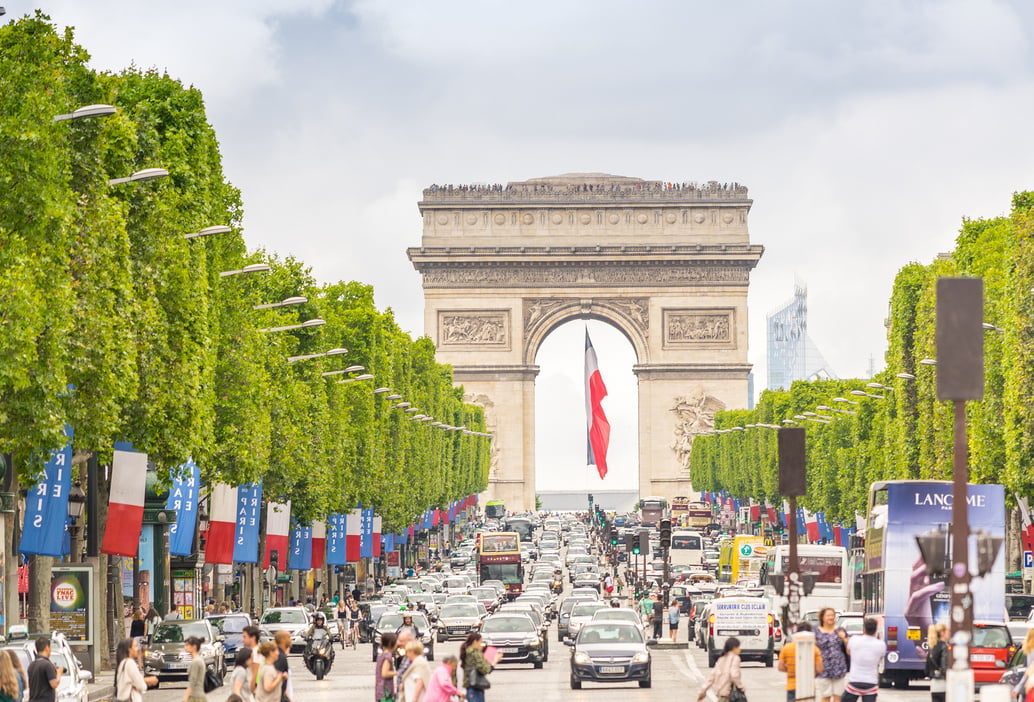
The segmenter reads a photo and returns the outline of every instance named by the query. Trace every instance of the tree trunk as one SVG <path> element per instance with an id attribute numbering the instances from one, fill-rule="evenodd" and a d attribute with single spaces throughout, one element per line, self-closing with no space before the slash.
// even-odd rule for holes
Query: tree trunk
<path id="1" fill-rule="evenodd" d="M 50 589 L 53 561 L 53 557 L 37 555 L 30 555 L 28 560 L 29 574 L 29 583 L 27 617 L 29 632 L 50 632 Z"/>
<path id="2" fill-rule="evenodd" d="M 11 514 L 4 514 L 3 518 L 5 522 L 4 543 L 2 544 L 4 559 L 4 597 L 5 629 L 12 625 L 20 623 L 20 609 L 18 581 L 18 570 L 19 560 L 17 550 L 17 546 L 20 540 L 20 535 L 18 527 L 22 510 L 22 501 L 18 499 L 19 489 L 16 472 L 12 477 L 11 488 L 16 497 L 15 502 L 15 512 Z M 9 470 L 14 471 L 13 465 Z"/>

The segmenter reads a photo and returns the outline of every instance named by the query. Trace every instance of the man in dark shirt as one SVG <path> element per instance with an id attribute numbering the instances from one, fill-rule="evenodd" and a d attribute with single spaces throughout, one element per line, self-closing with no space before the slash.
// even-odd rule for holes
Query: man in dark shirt
<path id="1" fill-rule="evenodd" d="M 62 668 L 54 666 L 49 659 L 51 652 L 51 640 L 47 637 L 41 637 L 35 641 L 37 657 L 30 665 L 27 671 L 29 687 L 29 702 L 56 702 L 56 690 L 63 672 Z"/>

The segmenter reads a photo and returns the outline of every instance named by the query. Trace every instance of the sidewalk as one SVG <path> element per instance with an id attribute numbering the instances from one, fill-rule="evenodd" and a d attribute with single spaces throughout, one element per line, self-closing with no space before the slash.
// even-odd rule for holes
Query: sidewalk
<path id="1" fill-rule="evenodd" d="M 113 671 L 101 671 L 87 686 L 89 693 L 89 702 L 104 702 L 114 699 L 114 675 Z"/>

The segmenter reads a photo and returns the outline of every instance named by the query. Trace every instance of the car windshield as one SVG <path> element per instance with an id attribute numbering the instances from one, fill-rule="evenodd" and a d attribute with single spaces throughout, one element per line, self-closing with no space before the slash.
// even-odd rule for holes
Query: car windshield
<path id="1" fill-rule="evenodd" d="M 598 610 L 593 616 L 593 621 L 627 621 L 639 624 L 639 616 L 636 612 L 628 610 L 622 610 L 611 608 Z"/>
<path id="2" fill-rule="evenodd" d="M 266 612 L 262 615 L 261 623 L 266 624 L 276 624 L 293 623 L 301 624 L 306 622 L 304 614 L 299 610 L 278 610 L 274 609 Z"/>
<path id="3" fill-rule="evenodd" d="M 840 620 L 837 625 L 845 630 L 850 635 L 861 634 L 863 630 L 863 617 L 845 617 Z"/>
<path id="4" fill-rule="evenodd" d="M 985 627 L 975 627 L 973 631 L 973 648 L 1007 648 L 1011 643 L 1011 637 L 1006 627 L 1002 626 L 987 626 Z"/>
<path id="5" fill-rule="evenodd" d="M 535 624 L 527 616 L 513 617 L 500 617 L 496 616 L 486 620 L 482 628 L 482 633 L 502 633 L 500 632 L 513 633 L 517 632 L 521 633 L 536 634 Z"/>
<path id="6" fill-rule="evenodd" d="M 588 616 L 592 616 L 597 611 L 607 606 L 594 602 L 593 603 L 581 604 L 576 604 L 571 613 L 571 617 Z"/>
<path id="7" fill-rule="evenodd" d="M 401 614 L 397 613 L 386 613 L 382 615 L 377 624 L 377 629 L 384 631 L 390 630 L 394 630 L 403 625 L 403 618 Z M 422 631 L 427 630 L 429 626 L 426 618 L 422 613 L 412 614 L 412 624 Z"/>
<path id="8" fill-rule="evenodd" d="M 250 619 L 247 617 L 221 617 L 219 618 L 213 618 L 210 620 L 219 632 L 223 634 L 231 633 L 242 633 L 245 627 L 250 625 Z"/>
<path id="9" fill-rule="evenodd" d="M 496 599 L 496 591 L 491 588 L 477 588 L 470 591 L 471 595 L 479 599 Z"/>
<path id="10" fill-rule="evenodd" d="M 1006 596 L 1006 603 L 1009 620 L 1026 620 L 1029 616 L 1034 605 L 1034 595 L 1025 595 L 1011 594 Z"/>
<path id="11" fill-rule="evenodd" d="M 441 618 L 470 617 L 478 617 L 478 611 L 477 606 L 461 604 L 454 604 L 452 605 L 447 605 L 442 609 Z"/>
<path id="12" fill-rule="evenodd" d="M 585 626 L 580 633 L 577 641 L 578 645 L 598 643 L 642 643 L 643 639 L 638 627 L 615 624 L 595 623 Z"/>
<path id="13" fill-rule="evenodd" d="M 202 622 L 187 622 L 179 624 L 161 624 L 157 626 L 154 632 L 152 641 L 157 644 L 170 643 L 181 643 L 191 636 L 195 636 L 207 641 L 209 638 L 209 631 L 206 625 Z"/>

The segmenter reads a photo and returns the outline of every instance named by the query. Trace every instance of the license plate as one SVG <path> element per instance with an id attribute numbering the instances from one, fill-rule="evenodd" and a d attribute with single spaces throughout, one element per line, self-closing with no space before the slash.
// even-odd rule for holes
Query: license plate
<path id="1" fill-rule="evenodd" d="M 182 662 L 174 662 L 168 664 L 169 669 L 187 669 L 189 664 Z"/>
<path id="2" fill-rule="evenodd" d="M 599 670 L 601 674 L 619 674 L 625 672 L 625 668 L 622 666 L 601 666 Z"/>
<path id="3" fill-rule="evenodd" d="M 995 656 L 992 654 L 971 654 L 971 661 L 976 662 L 991 662 L 995 661 Z"/>
<path id="4" fill-rule="evenodd" d="M 909 628 L 906 635 L 908 640 L 918 641 L 922 639 L 922 633 L 920 629 L 913 629 Z"/>
<path id="5" fill-rule="evenodd" d="M 760 632 L 757 630 L 751 630 L 721 629 L 717 631 L 717 636 L 732 636 L 736 637 L 743 636 L 758 636 Z"/>
<path id="6" fill-rule="evenodd" d="M 498 649 L 501 653 L 518 653 L 518 647 L 502 647 Z"/>

